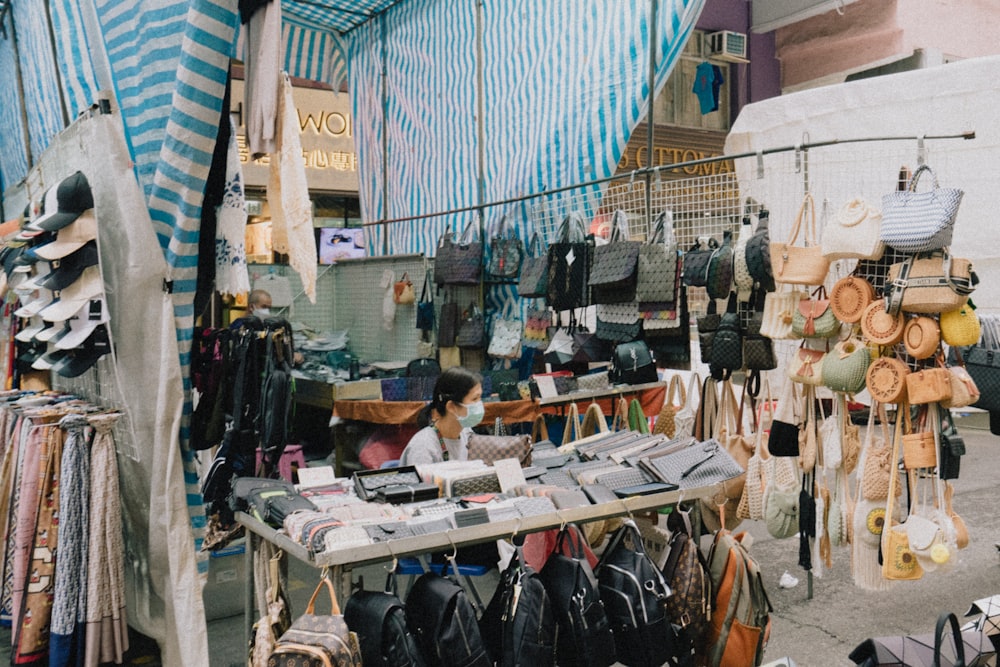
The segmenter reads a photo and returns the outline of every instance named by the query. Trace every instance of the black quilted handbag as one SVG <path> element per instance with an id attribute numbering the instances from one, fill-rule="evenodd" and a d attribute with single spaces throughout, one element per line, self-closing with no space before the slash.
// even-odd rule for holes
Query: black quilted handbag
<path id="1" fill-rule="evenodd" d="M 980 391 L 980 399 L 972 406 L 993 412 L 1000 411 L 1000 349 L 993 349 L 979 345 L 961 349 L 959 360 L 963 361 L 966 369 Z M 957 352 L 959 348 L 951 348 Z"/>
<path id="2" fill-rule="evenodd" d="M 711 344 L 710 366 L 730 372 L 741 369 L 743 365 L 743 338 L 741 334 L 740 320 L 737 312 L 735 294 L 729 299 L 729 306 L 726 313 L 722 315 Z"/>
<path id="3" fill-rule="evenodd" d="M 556 241 L 550 245 L 549 250 L 547 297 L 547 304 L 556 311 L 567 310 L 589 306 L 590 302 L 589 277 L 593 256 L 593 237 L 586 234 L 585 222 L 580 212 L 571 212 L 560 224 Z"/>
<path id="4" fill-rule="evenodd" d="M 594 259 L 589 281 L 592 303 L 601 304 L 627 303 L 635 300 L 637 280 L 637 264 L 642 242 L 629 240 L 627 215 L 621 210 L 616 210 L 613 215 L 609 243 L 594 250 Z"/>
<path id="5" fill-rule="evenodd" d="M 468 221 L 460 239 L 456 243 L 450 232 L 444 234 L 440 239 L 434 263 L 434 280 L 437 285 L 453 284 L 464 285 L 475 285 L 479 284 L 482 266 L 483 243 L 476 239 L 475 221 Z"/>
<path id="6" fill-rule="evenodd" d="M 745 246 L 745 257 L 749 273 L 753 278 L 767 292 L 776 290 L 772 272 L 770 258 L 769 225 L 769 212 L 765 209 L 761 209 L 758 213 L 758 222 L 757 227 Z"/>
<path id="7" fill-rule="evenodd" d="M 701 356 L 702 361 L 706 363 L 710 362 L 712 358 L 712 346 L 715 335 L 721 322 L 721 317 L 716 311 L 716 305 L 715 301 L 710 301 L 706 315 L 701 316 L 696 319 Z"/>
<path id="8" fill-rule="evenodd" d="M 731 231 L 725 230 L 723 239 L 723 243 L 713 253 L 708 264 L 706 288 L 709 298 L 716 299 L 727 298 L 732 288 L 734 271 L 734 254 Z"/>
<path id="9" fill-rule="evenodd" d="M 549 262 L 548 253 L 541 250 L 541 239 L 536 231 L 532 237 L 528 247 L 527 254 L 521 265 L 518 293 L 521 297 L 531 298 L 546 297 L 547 293 Z"/>
<path id="10" fill-rule="evenodd" d="M 772 370 L 778 367 L 772 339 L 759 334 L 763 320 L 763 311 L 755 308 L 751 311 L 744 331 L 743 354 L 745 368 L 751 371 L 755 370 L 759 371 Z M 763 303 L 764 293 L 758 290 L 751 298 L 751 304 L 758 303 Z"/>
<path id="11" fill-rule="evenodd" d="M 442 348 L 451 347 L 455 346 L 455 341 L 461 320 L 461 310 L 457 303 L 444 303 L 441 308 L 438 329 L 438 346 Z"/>
<path id="12" fill-rule="evenodd" d="M 503 215 L 501 219 L 496 234 L 490 241 L 490 255 L 485 278 L 487 282 L 508 283 L 517 281 L 524 256 L 524 244 L 516 235 L 514 230 L 507 225 L 507 216 Z"/>
<path id="13" fill-rule="evenodd" d="M 715 251 L 719 246 L 717 240 L 710 237 L 707 241 L 701 239 L 697 240 L 687 252 L 682 256 L 682 278 L 684 286 L 703 287 L 707 286 L 709 265 Z"/>
<path id="14" fill-rule="evenodd" d="M 626 342 L 636 340 L 640 337 L 642 328 L 642 321 L 638 320 L 630 324 L 606 322 L 597 317 L 595 333 L 598 339 L 614 343 Z"/>
<path id="15" fill-rule="evenodd" d="M 486 338 L 485 319 L 483 314 L 476 304 L 471 303 L 468 310 L 464 314 L 454 344 L 458 347 L 468 349 L 484 349 L 486 345 Z"/>

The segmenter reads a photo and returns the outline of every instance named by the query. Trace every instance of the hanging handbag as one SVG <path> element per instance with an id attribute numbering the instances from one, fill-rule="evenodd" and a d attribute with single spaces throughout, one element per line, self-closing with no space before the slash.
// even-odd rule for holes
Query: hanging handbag
<path id="1" fill-rule="evenodd" d="M 746 252 L 750 237 L 754 234 L 749 215 L 745 215 L 742 220 L 734 249 L 733 262 L 733 284 L 740 300 L 745 301 L 749 298 L 755 284 L 754 278 L 751 274 L 747 262 Z"/>
<path id="2" fill-rule="evenodd" d="M 733 270 L 734 252 L 732 243 L 732 233 L 729 229 L 723 232 L 723 242 L 712 254 L 708 265 L 706 287 L 709 298 L 714 299 L 720 299 L 728 297 L 733 285 Z"/>
<path id="3" fill-rule="evenodd" d="M 684 285 L 694 287 L 706 287 L 708 280 L 708 269 L 713 255 L 719 246 L 716 239 L 702 237 L 695 241 L 691 248 L 682 255 L 682 281 Z"/>
<path id="4" fill-rule="evenodd" d="M 951 400 L 951 374 L 944 368 L 926 368 L 917 372 L 911 373 L 906 376 L 906 392 L 908 404 L 917 405 L 947 401 Z"/>
<path id="5" fill-rule="evenodd" d="M 881 544 L 882 562 L 882 574 L 887 580 L 912 580 L 922 578 L 923 571 L 909 545 L 909 539 L 905 525 L 898 524 L 895 520 L 895 507 L 898 476 L 896 463 L 899 459 L 899 447 L 902 422 L 897 417 L 896 428 L 896 436 L 891 447 L 887 443 L 886 447 L 890 452 L 887 463 L 889 467 L 888 477 L 887 504 Z"/>
<path id="6" fill-rule="evenodd" d="M 888 430 L 884 407 L 880 405 L 871 407 L 866 434 L 866 439 L 863 451 L 864 463 L 859 484 L 862 497 L 867 500 L 878 501 L 883 501 L 889 496 L 891 476 L 896 467 L 895 462 L 899 459 L 893 457 L 893 441 Z M 876 435 L 875 420 L 876 413 L 878 413 L 882 433 L 880 438 Z"/>
<path id="7" fill-rule="evenodd" d="M 437 340 L 439 348 L 449 348 L 455 346 L 455 341 L 462 318 L 461 309 L 457 303 L 449 302 L 442 305 L 440 313 L 440 320 L 438 330 L 438 338 Z"/>
<path id="8" fill-rule="evenodd" d="M 666 396 L 662 407 L 655 420 L 652 432 L 656 434 L 663 434 L 672 439 L 676 432 L 676 424 L 675 417 L 686 402 L 687 398 L 685 390 L 679 374 L 674 374 L 668 383 Z M 679 396 L 680 404 L 675 404 L 675 396 Z"/>
<path id="9" fill-rule="evenodd" d="M 903 341 L 906 352 L 917 361 L 932 357 L 937 351 L 940 344 L 940 329 L 936 320 L 926 316 L 918 316 L 908 320 L 904 326 Z"/>
<path id="10" fill-rule="evenodd" d="M 640 249 L 638 259 L 637 279 L 635 299 L 640 303 L 661 302 L 673 302 L 677 298 L 678 250 L 672 223 L 672 214 L 668 209 L 658 215 L 655 221 L 653 232 Z"/>
<path id="11" fill-rule="evenodd" d="M 911 411 L 909 406 L 902 406 L 904 421 L 904 433 L 902 437 L 902 454 L 904 467 L 908 470 L 912 470 L 920 468 L 931 468 L 937 465 L 936 445 L 934 433 L 926 429 L 926 408 L 921 413 L 918 429 L 914 430 L 911 418 Z"/>
<path id="12" fill-rule="evenodd" d="M 955 188 L 941 188 L 933 171 L 928 165 L 921 165 L 913 174 L 905 191 L 896 191 L 883 195 L 881 237 L 886 245 L 904 253 L 914 253 L 943 248 L 951 244 L 957 212 L 964 194 L 962 190 Z M 926 171 L 932 178 L 932 190 L 917 193 L 918 180 Z"/>
<path id="13" fill-rule="evenodd" d="M 770 428 L 768 443 L 768 450 L 772 456 L 785 457 L 797 457 L 799 453 L 799 434 L 803 420 L 803 411 L 802 399 L 798 396 L 796 386 L 790 379 L 786 379 L 774 413 Z"/>
<path id="14" fill-rule="evenodd" d="M 361 654 L 357 635 L 350 631 L 342 615 L 330 580 L 324 576 L 309 600 L 303 615 L 295 620 L 290 627 L 278 640 L 267 664 L 277 667 L 290 667 L 307 664 L 328 664 L 361 667 Z M 331 615 L 320 615 L 315 613 L 315 602 L 324 585 L 329 593 L 331 604 Z"/>
<path id="15" fill-rule="evenodd" d="M 268 583 L 266 591 L 266 610 L 263 616 L 254 623 L 251 633 L 248 661 L 249 667 L 267 667 L 268 657 L 273 650 L 277 639 L 288 630 L 292 623 L 289 600 L 280 582 L 279 567 L 284 552 L 278 551 L 268 562 Z"/>
<path id="16" fill-rule="evenodd" d="M 620 209 L 615 211 L 612 217 L 610 238 L 608 243 L 595 248 L 593 254 L 593 263 L 588 282 L 591 289 L 591 302 L 598 304 L 610 304 L 632 302 L 636 298 L 637 264 L 642 242 L 629 240 L 628 222 L 626 213 Z"/>
<path id="17" fill-rule="evenodd" d="M 757 214 L 758 222 L 753 234 L 747 242 L 745 256 L 748 270 L 755 281 L 767 292 L 772 292 L 776 289 L 772 270 L 770 249 L 769 226 L 769 212 L 765 209 L 760 209 Z"/>
<path id="18" fill-rule="evenodd" d="M 978 344 L 981 335 L 981 326 L 973 304 L 967 300 L 960 308 L 941 313 L 939 320 L 942 340 L 950 346 L 962 347 Z"/>
<path id="19" fill-rule="evenodd" d="M 901 314 L 891 314 L 886 311 L 886 304 L 884 299 L 878 299 L 870 304 L 864 311 L 861 321 L 862 336 L 870 343 L 883 346 L 894 346 L 902 340 L 905 322 Z"/>
<path id="20" fill-rule="evenodd" d="M 889 268 L 885 288 L 889 312 L 894 314 L 900 311 L 934 314 L 957 309 L 965 303 L 979 281 L 970 261 L 966 259 L 952 257 L 946 249 L 908 257 L 903 262 L 892 264 Z"/>
<path id="21" fill-rule="evenodd" d="M 965 367 L 955 365 L 946 368 L 950 374 L 951 388 L 951 399 L 941 400 L 941 407 L 946 409 L 967 407 L 979 401 L 980 397 L 980 391 Z"/>
<path id="22" fill-rule="evenodd" d="M 462 285 L 475 285 L 479 284 L 482 266 L 483 243 L 477 239 L 476 231 L 477 225 L 475 220 L 470 220 L 466 225 L 460 238 L 457 243 L 453 241 L 453 235 L 449 232 L 444 234 L 439 243 L 434 264 L 434 278 L 437 285 L 453 284 Z"/>
<path id="23" fill-rule="evenodd" d="M 830 300 L 826 298 L 826 291 L 824 286 L 820 285 L 813 293 L 812 298 L 800 299 L 792 317 L 792 331 L 794 336 L 800 338 L 828 338 L 836 334 L 840 327 L 840 322 L 833 313 Z"/>
<path id="24" fill-rule="evenodd" d="M 524 244 L 517 236 L 513 227 L 508 227 L 506 213 L 501 217 L 496 234 L 490 239 L 490 256 L 486 272 L 485 280 L 489 282 L 502 283 L 508 283 L 517 281 L 524 256 Z"/>
<path id="25" fill-rule="evenodd" d="M 643 341 L 633 341 L 616 345 L 611 360 L 611 365 L 609 371 L 609 381 L 614 385 L 622 384 L 633 385 L 655 382 L 659 381 L 655 361 L 647 344 Z"/>
<path id="26" fill-rule="evenodd" d="M 542 298 L 547 296 L 548 274 L 548 268 L 549 256 L 547 251 L 542 248 L 539 234 L 534 232 L 527 249 L 527 254 L 522 261 L 518 286 L 518 293 L 521 297 L 532 298 Z"/>
<path id="27" fill-rule="evenodd" d="M 599 316 L 596 321 L 595 334 L 598 339 L 612 343 L 619 343 L 637 340 L 641 336 L 642 324 L 642 320 L 637 320 L 630 324 L 603 321 Z"/>
<path id="28" fill-rule="evenodd" d="M 867 371 L 871 361 L 871 352 L 860 340 L 852 338 L 836 343 L 833 349 L 824 355 L 822 365 L 823 385 L 834 391 L 854 395 L 865 389 Z"/>
<path id="29" fill-rule="evenodd" d="M 516 319 L 495 318 L 493 326 L 493 331 L 487 351 L 488 356 L 500 358 L 515 359 L 521 357 L 522 323 Z"/>
<path id="30" fill-rule="evenodd" d="M 538 349 L 545 349 L 549 343 L 549 329 L 552 325 L 552 318 L 551 311 L 544 307 L 540 308 L 528 308 L 526 312 L 526 318 L 522 340 L 522 346 Z"/>
<path id="31" fill-rule="evenodd" d="M 766 462 L 766 484 L 762 502 L 765 524 L 769 534 L 776 539 L 783 539 L 794 536 L 799 530 L 799 512 L 800 490 L 797 480 L 797 468 L 793 459 L 773 456 Z"/>
<path id="32" fill-rule="evenodd" d="M 402 305 L 407 305 L 415 303 L 415 290 L 412 282 L 405 271 L 400 280 L 395 282 L 393 287 L 394 289 L 393 299 L 395 304 Z"/>
<path id="33" fill-rule="evenodd" d="M 470 303 L 469 307 L 463 314 L 462 320 L 455 338 L 455 346 L 465 349 L 483 349 L 486 345 L 486 338 L 485 319 L 483 313 L 475 303 Z"/>
<path id="34" fill-rule="evenodd" d="M 830 292 L 830 302 L 835 317 L 842 322 L 854 324 L 860 321 L 865 310 L 875 298 L 875 293 L 871 283 L 859 276 L 851 275 L 836 281 Z"/>
<path id="35" fill-rule="evenodd" d="M 981 321 L 982 333 L 980 341 L 974 346 L 964 348 L 952 347 L 951 351 L 957 364 L 964 366 L 980 391 L 980 398 L 973 406 L 993 412 L 1000 411 L 1000 336 L 997 331 L 1000 321 L 994 316 L 985 316 Z"/>
<path id="36" fill-rule="evenodd" d="M 765 371 L 777 368 L 777 360 L 772 339 L 761 334 L 764 317 L 763 310 L 753 310 L 746 327 L 743 345 L 743 357 L 745 369 L 752 371 Z M 760 294 L 756 293 L 750 300 L 756 304 L 760 298 Z"/>
<path id="37" fill-rule="evenodd" d="M 706 314 L 696 318 L 696 327 L 697 327 L 701 358 L 704 363 L 709 364 L 712 358 L 712 344 L 719 325 L 721 322 L 721 316 L 716 312 L 717 305 L 715 300 L 710 300 Z"/>
<path id="38" fill-rule="evenodd" d="M 701 379 L 697 372 L 693 372 L 689 380 L 688 388 L 680 408 L 674 416 L 675 438 L 693 436 L 696 419 L 696 413 L 701 401 Z"/>
<path id="39" fill-rule="evenodd" d="M 432 292 L 429 288 L 429 274 L 425 271 L 424 280 L 420 300 L 417 305 L 416 314 L 416 328 L 426 332 L 434 331 L 435 313 Z"/>
<path id="40" fill-rule="evenodd" d="M 794 314 L 800 301 L 804 298 L 808 298 L 808 293 L 801 290 L 785 288 L 779 291 L 768 292 L 765 296 L 760 334 L 774 340 L 795 339 L 792 326 Z"/>
<path id="41" fill-rule="evenodd" d="M 565 217 L 560 224 L 555 242 L 551 244 L 548 250 L 549 257 L 548 270 L 547 303 L 553 310 L 560 311 L 588 306 L 590 302 L 589 278 L 593 255 L 593 237 L 587 235 L 584 220 L 580 213 L 574 211 Z"/>
<path id="42" fill-rule="evenodd" d="M 825 351 L 808 348 L 803 344 L 795 350 L 789 361 L 787 369 L 789 378 L 795 382 L 807 385 L 814 386 L 823 385 L 822 370 Z"/>
<path id="43" fill-rule="evenodd" d="M 788 241 L 781 243 L 770 243 L 771 265 L 775 281 L 784 284 L 819 285 L 824 282 L 829 268 L 829 260 L 823 256 L 820 246 L 816 243 L 815 206 L 812 195 L 807 193 L 800 207 Z M 801 231 L 804 238 L 804 246 L 795 246 Z M 803 231 L 803 219 L 808 210 L 809 222 Z"/>
<path id="44" fill-rule="evenodd" d="M 711 345 L 710 367 L 730 372 L 741 370 L 744 364 L 743 353 L 743 337 L 741 333 L 740 319 L 737 312 L 736 295 L 732 294 L 729 299 L 727 311 L 721 318 L 717 329 L 714 334 Z"/>
<path id="45" fill-rule="evenodd" d="M 855 198 L 846 202 L 834 215 L 829 218 L 823 228 L 821 244 L 823 254 L 828 260 L 847 259 L 879 260 L 886 249 L 881 237 L 881 212 L 860 198 Z"/>
<path id="46" fill-rule="evenodd" d="M 961 458 L 966 452 L 965 442 L 955 426 L 951 413 L 946 409 L 939 411 L 940 428 L 939 432 L 940 450 L 940 460 L 938 468 L 939 477 L 944 480 L 955 479 L 959 478 Z"/>
<path id="47" fill-rule="evenodd" d="M 890 357 L 880 357 L 873 360 L 866 373 L 866 387 L 873 399 L 883 404 L 892 403 L 900 403 L 905 400 L 907 384 L 906 377 L 910 372 L 908 366 L 899 359 Z"/>

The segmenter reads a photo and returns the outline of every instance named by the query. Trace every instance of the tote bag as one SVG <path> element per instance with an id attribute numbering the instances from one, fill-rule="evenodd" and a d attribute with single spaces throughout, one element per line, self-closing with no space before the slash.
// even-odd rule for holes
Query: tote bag
<path id="1" fill-rule="evenodd" d="M 655 222 L 653 233 L 639 251 L 638 262 L 638 273 L 635 298 L 639 303 L 672 302 L 676 301 L 678 258 L 677 245 L 672 222 L 672 213 L 668 210 L 660 213 Z"/>
<path id="2" fill-rule="evenodd" d="M 587 235 L 584 221 L 581 213 L 573 212 L 564 218 L 559 227 L 557 241 L 551 244 L 548 251 L 548 271 L 547 302 L 550 307 L 557 311 L 586 307 L 590 304 L 589 278 L 593 254 L 593 239 Z"/>
<path id="3" fill-rule="evenodd" d="M 807 193 L 804 197 L 788 240 L 783 243 L 771 242 L 770 247 L 771 266 L 776 282 L 785 284 L 818 285 L 823 283 L 829 268 L 829 259 L 823 256 L 822 251 L 816 240 L 815 204 L 812 195 Z M 796 245 L 801 232 L 804 240 L 804 246 Z M 808 213 L 808 221 L 803 226 Z"/>

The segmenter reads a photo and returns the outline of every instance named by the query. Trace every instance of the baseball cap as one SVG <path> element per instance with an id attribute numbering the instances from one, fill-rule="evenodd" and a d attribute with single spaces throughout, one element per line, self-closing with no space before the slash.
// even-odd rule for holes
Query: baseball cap
<path id="1" fill-rule="evenodd" d="M 58 292 L 58 298 L 39 312 L 45 320 L 54 322 L 63 321 L 71 317 L 89 300 L 101 294 L 104 290 L 99 267 L 92 266 L 85 269 L 79 279 L 64 289 Z"/>
<path id="2" fill-rule="evenodd" d="M 46 352 L 46 345 L 43 343 L 30 342 L 32 343 L 18 345 L 19 354 L 17 358 L 18 362 L 29 366 Z"/>
<path id="3" fill-rule="evenodd" d="M 51 274 L 52 266 L 49 262 L 37 262 L 35 265 L 35 274 L 25 281 L 18 284 L 17 291 L 20 294 L 27 294 L 40 289 L 52 289 L 41 284 Z"/>
<path id="4" fill-rule="evenodd" d="M 89 336 L 82 346 L 64 352 L 64 356 L 53 365 L 52 370 L 64 377 L 77 377 L 95 364 L 99 358 L 111 352 L 111 347 L 106 325 L 101 323 Z"/>
<path id="5" fill-rule="evenodd" d="M 46 328 L 46 323 L 37 315 L 32 318 L 30 326 L 26 327 L 20 331 L 14 336 L 15 340 L 23 342 L 29 342 L 33 340 L 37 334 Z"/>
<path id="6" fill-rule="evenodd" d="M 78 250 L 58 260 L 53 260 L 51 272 L 39 279 L 38 284 L 42 287 L 54 290 L 63 290 L 77 280 L 86 268 L 98 264 L 99 259 L 97 250 L 96 241 L 89 241 Z"/>
<path id="7" fill-rule="evenodd" d="M 39 258 L 51 260 L 61 258 L 74 252 L 89 242 L 97 238 L 97 221 L 92 210 L 88 210 L 80 215 L 69 224 L 63 227 L 57 232 L 55 241 L 34 247 L 34 252 Z"/>
<path id="8" fill-rule="evenodd" d="M 22 246 L 21 251 L 14 260 L 12 271 L 20 273 L 29 273 L 36 262 L 38 262 L 40 259 L 36 252 L 38 246 L 34 245 L 30 246 Z"/>
<path id="9" fill-rule="evenodd" d="M 52 369 L 54 365 L 66 356 L 68 352 L 64 350 L 50 350 L 36 359 L 31 365 L 32 368 L 36 370 L 48 370 Z"/>
<path id="10" fill-rule="evenodd" d="M 29 302 L 24 303 L 21 307 L 14 311 L 15 317 L 32 317 L 38 314 L 45 308 L 53 303 L 53 294 L 50 290 L 40 289 L 38 291 L 39 296 Z"/>
<path id="11" fill-rule="evenodd" d="M 61 230 L 72 223 L 84 212 L 94 207 L 93 195 L 87 178 L 82 172 L 77 171 L 46 192 L 44 199 L 44 213 L 33 221 L 25 228 L 49 231 Z"/>
<path id="12" fill-rule="evenodd" d="M 44 322 L 46 326 L 40 331 L 34 335 L 34 340 L 44 342 L 49 342 L 60 333 L 63 328 L 60 323 Z"/>
<path id="13" fill-rule="evenodd" d="M 97 298 L 91 300 L 85 305 L 71 318 L 66 321 L 67 330 L 53 342 L 57 349 L 69 349 L 77 347 L 86 341 L 94 330 L 100 325 L 109 321 L 109 317 L 105 299 Z"/>

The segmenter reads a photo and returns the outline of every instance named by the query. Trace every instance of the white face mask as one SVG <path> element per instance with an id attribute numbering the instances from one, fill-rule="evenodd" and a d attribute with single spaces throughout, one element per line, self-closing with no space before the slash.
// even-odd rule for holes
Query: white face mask
<path id="1" fill-rule="evenodd" d="M 481 400 L 470 404 L 460 404 L 467 409 L 467 415 L 457 418 L 463 428 L 471 428 L 481 423 L 484 416 L 484 406 Z"/>
<path id="2" fill-rule="evenodd" d="M 252 314 L 257 317 L 262 319 L 270 316 L 270 308 L 256 308 Z"/>

